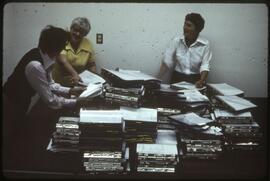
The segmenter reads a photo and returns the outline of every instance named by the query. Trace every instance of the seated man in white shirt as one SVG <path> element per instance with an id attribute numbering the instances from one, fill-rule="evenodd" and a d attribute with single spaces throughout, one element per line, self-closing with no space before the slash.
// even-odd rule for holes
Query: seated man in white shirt
<path id="1" fill-rule="evenodd" d="M 183 29 L 183 36 L 176 36 L 172 41 L 169 48 L 167 48 L 165 53 L 165 57 L 161 65 L 159 75 L 158 75 L 160 79 L 163 76 L 165 72 L 172 68 L 173 72 L 170 83 L 174 83 L 182 81 L 185 81 L 193 83 L 199 88 L 203 87 L 207 78 L 208 73 L 210 68 L 209 63 L 212 57 L 212 54 L 210 50 L 209 41 L 199 36 L 200 33 L 204 27 L 204 20 L 200 14 L 195 13 L 191 13 L 186 15 L 184 24 Z"/>

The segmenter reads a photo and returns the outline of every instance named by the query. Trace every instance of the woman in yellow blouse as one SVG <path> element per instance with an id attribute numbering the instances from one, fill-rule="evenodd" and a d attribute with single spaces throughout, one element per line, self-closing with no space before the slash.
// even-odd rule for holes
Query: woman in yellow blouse
<path id="1" fill-rule="evenodd" d="M 90 31 L 91 26 L 87 18 L 83 17 L 76 17 L 72 22 L 70 28 L 70 36 L 71 34 L 70 40 L 64 49 L 59 56 L 52 72 L 53 79 L 58 83 L 65 86 L 73 86 L 77 84 L 81 80 L 79 74 L 85 70 L 89 70 L 95 73 L 96 71 L 96 67 L 94 59 L 94 54 L 91 42 L 85 37 Z"/>

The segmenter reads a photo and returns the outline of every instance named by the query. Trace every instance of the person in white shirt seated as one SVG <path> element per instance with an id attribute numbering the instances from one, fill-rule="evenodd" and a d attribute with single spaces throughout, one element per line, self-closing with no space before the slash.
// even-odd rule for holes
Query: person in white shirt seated
<path id="1" fill-rule="evenodd" d="M 174 38 L 165 52 L 165 56 L 162 62 L 159 73 L 158 77 L 161 78 L 167 70 L 173 70 L 173 71 L 170 83 L 174 83 L 184 81 L 188 82 L 193 83 L 199 88 L 204 87 L 210 68 L 209 64 L 212 57 L 212 53 L 210 49 L 210 45 L 208 40 L 200 36 L 200 32 L 204 29 L 204 20 L 200 14 L 196 13 L 191 13 L 186 15 L 184 24 L 183 29 L 183 36 L 178 35 Z"/>

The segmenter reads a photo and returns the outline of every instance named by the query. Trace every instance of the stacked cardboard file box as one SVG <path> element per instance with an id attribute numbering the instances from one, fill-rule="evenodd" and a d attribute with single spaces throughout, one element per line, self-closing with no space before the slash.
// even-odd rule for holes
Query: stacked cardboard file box
<path id="1" fill-rule="evenodd" d="M 185 114 L 175 115 L 168 117 L 173 120 L 177 128 L 178 132 L 179 146 L 183 151 L 183 158 L 186 159 L 190 158 L 203 159 L 215 159 L 219 157 L 222 152 L 222 145 L 223 135 L 220 128 L 214 125 L 213 124 L 213 120 L 201 117 L 194 113 L 189 113 Z"/>

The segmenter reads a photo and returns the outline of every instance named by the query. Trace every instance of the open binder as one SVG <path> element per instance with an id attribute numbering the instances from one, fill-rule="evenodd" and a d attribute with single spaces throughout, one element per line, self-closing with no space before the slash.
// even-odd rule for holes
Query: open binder
<path id="1" fill-rule="evenodd" d="M 119 87 L 127 88 L 136 87 L 140 87 L 143 85 L 147 88 L 151 88 L 151 89 L 160 87 L 161 80 L 158 79 L 152 76 L 147 74 L 140 71 L 134 70 L 125 70 L 121 69 L 117 70 L 112 70 L 104 68 L 102 68 L 101 71 L 101 75 L 109 82 L 114 86 Z"/>

